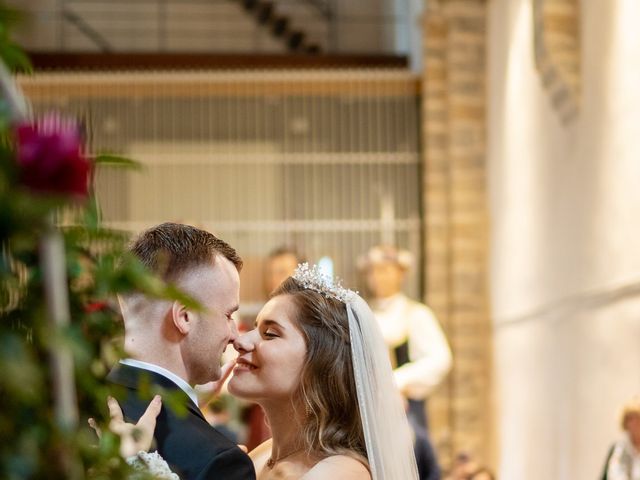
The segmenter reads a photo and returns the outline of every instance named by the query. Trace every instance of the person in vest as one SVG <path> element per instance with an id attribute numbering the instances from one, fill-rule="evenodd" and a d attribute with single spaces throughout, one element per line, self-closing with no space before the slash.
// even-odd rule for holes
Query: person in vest
<path id="1" fill-rule="evenodd" d="M 416 455 L 421 478 L 437 478 L 422 472 L 426 470 L 434 471 L 435 458 L 430 444 L 426 438 L 427 431 L 426 399 L 443 380 L 451 369 L 452 361 L 451 351 L 442 329 L 432 311 L 425 305 L 406 296 L 402 290 L 407 273 L 414 261 L 410 252 L 386 245 L 372 247 L 359 262 L 359 266 L 365 275 L 367 287 L 372 296 L 368 300 L 378 322 L 389 350 L 397 386 L 408 402 L 408 416 L 416 435 Z"/>

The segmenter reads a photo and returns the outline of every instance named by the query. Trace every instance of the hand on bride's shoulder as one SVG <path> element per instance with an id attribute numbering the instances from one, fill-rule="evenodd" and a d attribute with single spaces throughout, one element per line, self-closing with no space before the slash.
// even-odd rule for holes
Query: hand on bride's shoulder
<path id="1" fill-rule="evenodd" d="M 160 412 L 162 407 L 162 400 L 160 396 L 156 395 L 136 424 L 125 422 L 123 413 L 117 401 L 112 397 L 108 397 L 107 404 L 110 416 L 109 430 L 120 436 L 120 453 L 125 458 L 131 457 L 142 451 L 148 451 L 152 443 L 156 424 L 156 419 Z M 101 437 L 101 432 L 94 419 L 90 417 L 89 424 L 96 432 L 99 438 Z"/>
<path id="2" fill-rule="evenodd" d="M 304 480 L 320 480 L 330 478 L 338 478 L 341 480 L 371 480 L 371 475 L 367 467 L 355 458 L 345 455 L 335 455 L 325 458 L 319 462 L 301 478 Z"/>

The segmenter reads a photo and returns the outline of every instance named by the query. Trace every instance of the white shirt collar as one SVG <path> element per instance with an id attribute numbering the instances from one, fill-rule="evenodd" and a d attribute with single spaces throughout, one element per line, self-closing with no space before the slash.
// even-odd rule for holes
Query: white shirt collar
<path id="1" fill-rule="evenodd" d="M 121 359 L 119 363 L 130 366 L 154 372 L 159 374 L 170 380 L 178 386 L 182 390 L 183 390 L 196 406 L 198 406 L 197 394 L 193 387 L 192 387 L 183 379 L 172 372 L 164 368 L 157 365 L 134 359 L 129 358 L 125 359 Z"/>
<path id="2" fill-rule="evenodd" d="M 395 306 L 399 303 L 404 301 L 407 297 L 405 296 L 403 292 L 398 292 L 388 297 L 382 298 L 373 298 L 370 303 L 374 305 L 377 309 L 382 310 L 390 309 Z"/>
<path id="3" fill-rule="evenodd" d="M 634 459 L 640 459 L 640 450 L 636 449 L 635 445 L 634 444 L 628 431 L 624 432 L 623 440 L 626 445 L 626 449 L 633 455 Z"/>
<path id="4" fill-rule="evenodd" d="M 409 317 L 407 309 L 407 298 L 401 292 L 382 299 L 376 299 L 370 303 L 371 307 L 381 331 L 384 340 L 388 347 L 395 348 L 408 340 L 409 330 Z"/>

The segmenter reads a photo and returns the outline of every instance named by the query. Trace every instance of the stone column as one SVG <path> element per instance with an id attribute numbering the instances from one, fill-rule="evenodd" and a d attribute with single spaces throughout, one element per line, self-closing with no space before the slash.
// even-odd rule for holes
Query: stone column
<path id="1" fill-rule="evenodd" d="M 491 324 L 488 306 L 488 253 L 487 238 L 488 224 L 485 176 L 486 148 L 486 95 L 485 91 L 486 59 L 486 5 L 484 0 L 452 0 L 436 2 L 429 0 L 425 18 L 425 55 L 422 88 L 425 237 L 425 298 L 435 312 L 447 333 L 454 354 L 454 367 L 446 382 L 429 400 L 430 430 L 443 466 L 447 468 L 455 454 L 462 451 L 469 452 L 482 463 L 492 463 L 492 415 L 490 401 L 491 375 Z"/>

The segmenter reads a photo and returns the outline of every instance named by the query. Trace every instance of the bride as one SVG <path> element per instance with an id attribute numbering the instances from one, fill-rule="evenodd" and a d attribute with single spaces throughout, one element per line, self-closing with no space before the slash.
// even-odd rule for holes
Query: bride
<path id="1" fill-rule="evenodd" d="M 302 478 L 306 480 L 334 478 L 346 479 L 409 480 L 418 478 L 412 445 L 413 441 L 400 396 L 395 387 L 387 352 L 371 310 L 358 294 L 334 284 L 316 268 L 303 264 L 273 294 L 258 316 L 255 329 L 241 336 L 233 345 L 239 353 L 228 388 L 236 396 L 258 402 L 265 412 L 274 437 L 250 452 L 258 480 Z M 115 430 L 123 431 L 121 414 L 109 404 L 114 422 L 121 424 Z M 137 427 L 153 431 L 153 423 L 142 423 Z M 152 433 L 148 432 L 139 438 L 150 438 Z"/>

